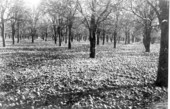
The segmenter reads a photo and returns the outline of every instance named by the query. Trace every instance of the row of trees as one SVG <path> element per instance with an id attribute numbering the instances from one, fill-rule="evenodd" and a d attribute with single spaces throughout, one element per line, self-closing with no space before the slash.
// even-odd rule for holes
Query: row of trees
<path id="1" fill-rule="evenodd" d="M 17 37 L 17 44 L 21 38 L 27 38 L 32 37 L 32 41 L 34 44 L 34 40 L 37 35 L 41 36 L 43 39 L 47 40 L 48 37 L 52 37 L 56 45 L 58 39 L 59 47 L 64 39 L 67 44 L 68 41 L 68 48 L 71 49 L 71 44 L 73 37 L 79 40 L 81 36 L 84 39 L 89 39 L 91 43 L 91 57 L 95 57 L 95 51 L 94 49 L 96 44 L 99 45 L 101 38 L 103 41 L 103 45 L 105 42 L 105 37 L 107 42 L 109 39 L 114 42 L 114 48 L 116 48 L 116 43 L 121 39 L 125 40 L 125 44 L 130 43 L 130 37 L 134 43 L 134 39 L 138 39 L 136 31 L 142 31 L 145 27 L 141 24 L 145 22 L 143 16 L 138 17 L 137 9 L 142 10 L 147 8 L 143 7 L 137 8 L 142 5 L 135 1 L 135 0 L 126 2 L 125 0 L 120 1 L 118 0 L 117 1 L 107 0 L 103 1 L 99 0 L 89 0 L 85 1 L 75 0 L 43 0 L 39 7 L 35 8 L 31 8 L 24 6 L 23 0 L 5 0 L 0 3 L 2 6 L 1 13 L 2 18 L 1 21 L 1 31 L 3 42 L 3 46 L 5 46 L 5 36 L 7 32 L 12 38 L 13 44 L 15 44 L 15 37 Z M 144 44 L 148 53 L 149 51 L 149 44 L 146 42 L 148 41 L 145 36 L 150 33 L 146 32 L 140 33 L 138 34 L 148 33 L 144 36 Z M 156 18 L 154 13 L 154 15 L 147 14 L 152 17 Z M 138 26 L 137 30 L 134 29 Z M 143 3 L 142 0 L 140 3 Z"/>

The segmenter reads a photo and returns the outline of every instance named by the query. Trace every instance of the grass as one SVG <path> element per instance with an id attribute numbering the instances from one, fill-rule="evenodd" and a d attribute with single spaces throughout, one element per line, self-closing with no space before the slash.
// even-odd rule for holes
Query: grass
<path id="1" fill-rule="evenodd" d="M 146 53 L 142 44 L 143 43 L 137 43 L 125 45 L 120 43 L 115 50 L 112 43 L 108 43 L 105 45 L 100 45 L 96 47 L 96 59 L 89 59 L 89 42 L 74 42 L 72 50 L 68 50 L 66 44 L 62 44 L 62 48 L 55 45 L 50 41 L 45 42 L 36 40 L 34 44 L 32 44 L 27 40 L 23 40 L 22 42 L 13 46 L 8 43 L 6 48 L 0 48 L 0 86 L 0 108 L 7 109 L 13 109 L 17 108 L 28 109 L 89 109 L 140 109 L 149 108 L 158 102 L 165 101 L 167 100 L 167 89 L 163 88 L 159 88 L 152 85 L 156 78 L 159 53 L 159 44 L 151 44 L 151 53 Z"/>

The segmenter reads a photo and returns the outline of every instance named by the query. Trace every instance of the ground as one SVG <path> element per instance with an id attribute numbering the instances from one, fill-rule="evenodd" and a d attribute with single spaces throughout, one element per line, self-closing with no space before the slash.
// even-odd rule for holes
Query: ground
<path id="1" fill-rule="evenodd" d="M 0 47 L 0 108 L 5 109 L 13 109 L 17 108 L 22 109 L 149 109 L 153 108 L 164 109 L 157 106 L 160 104 L 167 108 L 166 102 L 168 93 L 166 88 L 155 87 L 153 84 L 156 79 L 160 44 L 151 44 L 151 53 L 146 53 L 141 42 L 126 45 L 122 43 L 119 44 L 115 50 L 112 43 L 108 43 L 104 45 L 100 45 L 96 47 L 96 58 L 94 59 L 89 58 L 89 42 L 74 42 L 71 50 L 67 50 L 67 45 L 63 43 L 60 48 L 51 41 L 47 41 L 35 40 L 34 44 L 27 40 L 22 40 L 19 44 L 12 45 L 7 40 L 7 48 Z"/>

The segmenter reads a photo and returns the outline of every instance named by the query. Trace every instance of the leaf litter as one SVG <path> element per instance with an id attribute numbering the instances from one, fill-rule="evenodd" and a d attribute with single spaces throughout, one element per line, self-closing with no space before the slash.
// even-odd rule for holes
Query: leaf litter
<path id="1" fill-rule="evenodd" d="M 71 50 L 68 50 L 64 47 L 52 47 L 54 48 L 46 47 L 34 47 L 7 48 L 0 58 L 4 62 L 0 64 L 1 75 L 0 94 L 0 108 L 9 109 L 21 108 L 39 109 L 109 109 L 140 109 L 149 108 L 151 104 L 162 101 L 167 100 L 167 89 L 155 87 L 153 84 L 156 78 L 157 68 L 159 53 L 159 45 L 157 44 L 151 46 L 152 53 L 145 53 L 141 44 L 119 45 L 117 49 L 113 49 L 113 47 L 108 44 L 96 47 L 96 59 L 89 59 L 89 45 L 77 46 Z M 1 51 L 6 48 L 1 48 Z M 13 50 L 17 48 L 17 51 Z"/>

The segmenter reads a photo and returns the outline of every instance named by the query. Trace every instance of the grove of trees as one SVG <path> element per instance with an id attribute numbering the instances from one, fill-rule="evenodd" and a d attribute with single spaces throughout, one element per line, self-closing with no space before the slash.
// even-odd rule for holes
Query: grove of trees
<path id="1" fill-rule="evenodd" d="M 151 52 L 150 46 L 152 38 L 151 35 L 154 29 L 161 30 L 160 51 L 158 73 L 156 85 L 163 86 L 168 86 L 168 46 L 169 12 L 169 0 L 104 0 L 42 0 L 38 7 L 30 8 L 32 7 L 26 7 L 23 0 L 0 0 L 0 23 L 2 42 L 2 46 L 5 47 L 6 45 L 5 43 L 6 35 L 9 36 L 12 41 L 12 44 L 16 44 L 16 38 L 18 44 L 21 40 L 26 38 L 31 39 L 32 44 L 36 38 L 40 37 L 46 41 L 52 39 L 56 45 L 57 44 L 62 47 L 62 43 L 68 43 L 68 49 L 72 48 L 71 42 L 84 40 L 90 42 L 90 58 L 95 58 L 96 54 L 96 46 L 100 45 L 102 40 L 102 44 L 109 42 L 113 41 L 113 49 L 116 49 L 116 44 L 122 42 L 128 44 L 138 41 L 142 41 L 146 52 Z"/>

